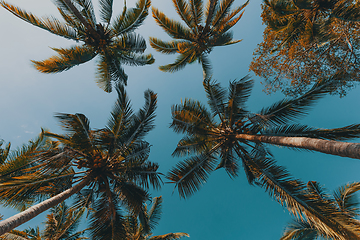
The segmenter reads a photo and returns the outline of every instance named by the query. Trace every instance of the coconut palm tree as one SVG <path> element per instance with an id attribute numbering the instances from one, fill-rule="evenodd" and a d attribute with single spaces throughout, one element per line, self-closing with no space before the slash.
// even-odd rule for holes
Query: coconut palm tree
<path id="1" fill-rule="evenodd" d="M 56 116 L 67 133 L 62 135 L 44 131 L 44 135 L 57 140 L 58 146 L 42 153 L 35 160 L 34 166 L 18 171 L 22 178 L 7 178 L 5 182 L 0 183 L 0 188 L 11 189 L 20 186 L 26 189 L 36 183 L 57 181 L 65 177 L 71 177 L 70 186 L 64 191 L 0 223 L 0 234 L 7 232 L 77 193 L 75 207 L 91 207 L 90 219 L 91 237 L 103 236 L 107 239 L 121 239 L 125 232 L 122 227 L 123 217 L 121 211 L 121 205 L 127 208 L 135 215 L 140 214 L 144 202 L 149 199 L 149 193 L 145 190 L 151 187 L 157 188 L 161 187 L 161 180 L 157 171 L 158 165 L 148 160 L 150 144 L 143 140 L 145 136 L 153 127 L 157 99 L 156 94 L 149 90 L 145 92 L 145 106 L 137 113 L 133 113 L 129 100 L 123 86 L 118 85 L 116 89 L 119 96 L 111 113 L 109 121 L 105 128 L 97 130 L 90 130 L 89 121 L 83 114 L 68 114 L 60 113 Z M 9 197 L 6 193 L 0 194 L 0 198 L 5 200 Z M 73 166 L 79 169 L 77 171 L 73 170 Z M 17 197 L 22 198 L 21 193 Z M 57 189 L 57 186 L 51 187 Z"/>
<path id="2" fill-rule="evenodd" d="M 357 182 L 345 185 L 336 190 L 331 198 L 327 195 L 318 183 L 313 181 L 309 181 L 307 185 L 307 194 L 311 195 L 315 198 L 319 198 L 326 199 L 332 205 L 336 207 L 338 211 L 346 214 L 354 218 L 354 222 L 359 221 L 355 219 L 359 214 L 359 202 L 357 197 L 355 194 L 360 188 L 360 183 Z M 311 225 L 310 221 L 306 219 L 297 219 L 289 223 L 285 230 L 283 235 L 279 240 L 306 240 L 325 239 L 329 239 L 325 236 L 319 231 Z"/>
<path id="3" fill-rule="evenodd" d="M 126 216 L 125 226 L 127 233 L 126 240 L 172 240 L 179 239 L 185 236 L 189 237 L 188 233 L 170 233 L 162 235 L 152 236 L 153 235 L 152 231 L 154 230 L 158 223 L 161 217 L 162 197 L 156 197 L 152 199 L 152 205 L 150 209 L 147 209 L 147 205 L 144 206 L 144 210 L 145 216 L 146 221 L 143 223 L 139 222 L 136 216 L 130 215 Z"/>
<path id="4" fill-rule="evenodd" d="M 331 86 L 325 81 L 321 81 L 305 94 L 297 98 L 291 99 L 285 99 L 263 109 L 258 113 L 252 113 L 246 110 L 245 103 L 249 96 L 253 83 L 247 76 L 239 80 L 230 82 L 229 93 L 217 83 L 208 79 L 203 82 L 211 110 L 210 112 L 200 102 L 186 98 L 181 104 L 172 106 L 172 113 L 173 121 L 171 126 L 175 132 L 187 134 L 179 142 L 172 156 L 185 156 L 190 155 L 191 157 L 179 163 L 168 172 L 167 177 L 178 189 L 180 197 L 185 198 L 196 192 L 207 180 L 210 173 L 217 169 L 224 168 L 231 177 L 236 177 L 239 172 L 239 160 L 242 164 L 250 184 L 257 183 L 264 187 L 271 195 L 294 214 L 306 215 L 319 230 L 324 223 L 331 230 L 323 234 L 343 239 L 341 235 L 352 237 L 348 239 L 359 239 L 358 230 L 351 229 L 351 224 L 346 224 L 352 220 L 343 214 L 339 214 L 320 199 L 317 203 L 303 193 L 305 186 L 301 181 L 293 178 L 283 167 L 277 166 L 275 161 L 271 159 L 271 154 L 264 143 L 313 150 L 333 154 L 359 158 L 359 144 L 334 141 L 354 138 L 360 136 L 360 125 L 353 125 L 341 128 L 331 129 L 319 129 L 297 124 L 289 124 L 300 116 L 304 115 L 311 105 L 322 96 L 331 91 Z M 340 150 L 343 143 L 348 149 L 344 151 Z"/>
<path id="5" fill-rule="evenodd" d="M 1 236 L 0 235 L 0 239 L 5 240 L 40 240 L 44 239 L 59 240 L 74 240 L 89 239 L 83 236 L 86 230 L 76 231 L 81 219 L 85 209 L 76 210 L 71 208 L 68 208 L 64 202 L 56 206 L 51 209 L 51 213 L 47 215 L 47 221 L 43 223 L 45 224 L 45 229 L 41 232 L 38 227 L 25 229 L 24 231 L 14 230 Z"/>
<path id="6" fill-rule="evenodd" d="M 58 55 L 43 61 L 32 61 L 37 70 L 44 73 L 55 73 L 70 69 L 74 66 L 87 62 L 97 56 L 100 56 L 97 65 L 96 80 L 98 84 L 105 92 L 112 92 L 112 82 L 121 83 L 126 85 L 128 77 L 123 68 L 122 64 L 137 66 L 142 66 L 148 64 L 152 64 L 154 60 L 151 54 L 146 55 L 142 55 L 146 48 L 146 42 L 141 36 L 134 33 L 134 30 L 138 28 L 143 22 L 148 14 L 148 9 L 150 6 L 150 0 L 140 0 L 136 3 L 136 7 L 128 9 L 125 5 L 121 14 L 112 20 L 113 8 L 113 0 L 100 0 L 99 2 L 101 23 L 97 23 L 94 12 L 91 0 L 55 0 L 54 2 L 63 18 L 66 22 L 62 22 L 53 17 L 45 17 L 39 18 L 34 15 L 1 0 L 0 4 L 6 9 L 16 16 L 33 25 L 39 27 L 59 36 L 69 39 L 82 42 L 82 45 L 76 45 L 69 48 L 52 48 Z"/>
<path id="7" fill-rule="evenodd" d="M 165 14 L 153 7 L 152 10 L 153 16 L 159 26 L 163 28 L 168 35 L 176 40 L 166 42 L 154 37 L 150 37 L 150 45 L 156 50 L 162 53 L 169 54 L 179 53 L 180 54 L 174 63 L 158 67 L 163 71 L 170 72 L 177 71 L 185 67 L 186 64 L 191 63 L 197 60 L 202 64 L 204 75 L 209 74 L 211 66 L 207 55 L 210 53 L 213 47 L 234 44 L 242 40 L 233 40 L 233 34 L 229 30 L 239 21 L 243 14 L 242 11 L 248 3 L 248 1 L 241 6 L 231 10 L 231 6 L 235 0 L 223 0 L 220 2 L 217 0 L 209 0 L 205 12 L 203 9 L 203 0 L 192 0 L 188 3 L 184 0 L 172 0 L 177 12 L 185 23 L 186 27 L 179 22 L 168 18 Z"/>

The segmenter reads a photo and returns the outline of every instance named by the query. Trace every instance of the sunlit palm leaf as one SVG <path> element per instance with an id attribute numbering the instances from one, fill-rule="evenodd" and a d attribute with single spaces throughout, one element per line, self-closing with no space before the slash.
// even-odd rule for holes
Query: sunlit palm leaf
<path id="1" fill-rule="evenodd" d="M 194 22 L 193 18 L 194 18 L 191 13 L 191 10 L 189 4 L 183 0 L 173 0 L 173 3 L 177 12 L 181 18 L 186 24 L 187 26 L 191 28 L 195 28 Z"/>
<path id="2" fill-rule="evenodd" d="M 155 8 L 153 6 L 152 11 L 152 13 L 155 20 L 170 36 L 176 39 L 185 39 L 191 41 L 192 39 L 193 41 L 191 31 L 186 28 L 178 22 L 170 19 L 163 13 L 159 11 Z"/>
<path id="3" fill-rule="evenodd" d="M 157 38 L 151 37 L 149 38 L 150 44 L 151 46 L 158 51 L 162 53 L 169 54 L 175 54 L 178 50 L 177 45 L 182 41 L 175 41 L 165 42 Z"/>
<path id="4" fill-rule="evenodd" d="M 69 49 L 58 49 L 54 48 L 52 49 L 59 53 L 59 56 L 54 56 L 46 60 L 42 61 L 36 61 L 32 60 L 36 69 L 41 72 L 46 73 L 52 73 L 61 72 L 69 69 L 77 65 L 84 63 L 93 59 L 96 55 L 93 49 L 86 46 L 77 46 Z"/>

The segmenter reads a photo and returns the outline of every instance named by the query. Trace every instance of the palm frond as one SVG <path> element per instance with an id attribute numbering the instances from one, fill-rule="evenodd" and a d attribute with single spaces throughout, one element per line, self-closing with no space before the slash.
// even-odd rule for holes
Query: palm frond
<path id="1" fill-rule="evenodd" d="M 165 65 L 159 67 L 160 70 L 166 72 L 173 72 L 178 71 L 182 69 L 186 66 L 186 64 L 193 62 L 195 59 L 196 53 L 195 51 L 191 52 L 189 50 L 189 52 L 182 54 L 179 55 L 176 59 L 174 63 Z"/>
<path id="2" fill-rule="evenodd" d="M 196 135 L 194 136 L 186 136 L 181 139 L 178 144 L 176 148 L 172 154 L 172 156 L 176 156 L 179 157 L 194 154 L 198 154 L 204 151 L 212 148 L 212 146 L 216 144 L 216 140 L 215 139 L 203 136 Z"/>
<path id="3" fill-rule="evenodd" d="M 79 12 L 83 15 L 89 24 L 93 27 L 97 26 L 96 25 L 96 19 L 92 2 L 91 0 L 74 0 L 74 2 L 75 2 L 81 6 L 82 8 Z"/>
<path id="4" fill-rule="evenodd" d="M 225 112 L 225 105 L 226 95 L 227 93 L 225 89 L 220 86 L 220 84 L 215 81 L 213 81 L 209 78 L 203 81 L 203 85 L 208 99 L 208 103 L 211 109 L 214 116 L 216 115 L 221 119 L 219 120 L 223 121 L 223 116 Z"/>
<path id="5" fill-rule="evenodd" d="M 249 1 L 249 0 L 242 5 L 236 8 L 230 12 L 231 5 L 233 4 L 234 0 L 226 0 L 222 2 L 221 3 L 212 22 L 212 26 L 216 29 L 219 29 L 225 27 L 220 25 L 224 25 L 230 21 L 240 12 L 248 5 Z M 238 18 L 240 19 L 243 13 L 242 12 Z"/>
<path id="6" fill-rule="evenodd" d="M 39 18 L 34 15 L 23 10 L 19 8 L 7 3 L 4 1 L 0 1 L 0 5 L 2 6 L 16 16 L 25 21 L 35 26 L 39 27 L 52 33 L 69 39 L 78 40 L 77 34 L 75 30 L 67 25 L 60 22 L 60 21 L 53 17 L 47 17 Z"/>
<path id="7" fill-rule="evenodd" d="M 196 28 L 196 26 L 194 23 L 193 16 L 192 16 L 190 7 L 188 3 L 184 0 L 172 0 L 173 3 L 177 12 L 181 18 L 186 24 L 189 28 Z"/>
<path id="8" fill-rule="evenodd" d="M 101 0 L 99 1 L 100 9 L 100 14 L 101 20 L 108 24 L 110 23 L 113 11 L 113 0 Z"/>
<path id="9" fill-rule="evenodd" d="M 46 60 L 42 61 L 36 61 L 32 60 L 36 69 L 41 72 L 46 73 L 55 73 L 64 71 L 69 69 L 75 66 L 86 62 L 94 58 L 96 54 L 93 49 L 86 46 L 76 46 L 69 49 L 65 49 L 61 48 L 61 49 L 54 48 L 52 49 L 59 53 L 59 56 L 54 56 Z"/>
<path id="10" fill-rule="evenodd" d="M 239 80 L 235 80 L 231 82 L 230 81 L 229 89 L 229 93 L 228 100 L 226 105 L 225 114 L 227 119 L 229 119 L 229 124 L 232 125 L 237 121 L 238 121 L 245 117 L 247 113 L 245 104 L 249 97 L 250 96 L 254 81 L 248 76 L 245 76 Z"/>
<path id="11" fill-rule="evenodd" d="M 355 194 L 360 190 L 360 183 L 358 182 L 354 182 L 341 187 L 338 190 L 334 191 L 333 195 L 339 209 L 343 212 L 355 218 L 359 215 L 360 203 L 358 198 Z"/>
<path id="12" fill-rule="evenodd" d="M 157 38 L 151 37 L 149 39 L 151 47 L 155 49 L 156 51 L 167 54 L 173 54 L 177 53 L 178 50 L 177 45 L 182 41 L 175 41 L 165 42 Z"/>
<path id="13" fill-rule="evenodd" d="M 94 137 L 91 131 L 89 124 L 89 119 L 84 115 L 79 113 L 75 114 L 71 114 L 57 113 L 55 116 L 60 122 L 63 129 L 69 133 L 72 141 L 70 147 L 83 152 L 90 155 L 93 154 L 94 144 Z"/>
<path id="14" fill-rule="evenodd" d="M 163 199 L 162 201 L 162 196 L 158 197 L 156 197 L 152 199 L 152 205 L 149 211 L 148 210 L 149 221 L 149 225 L 151 230 L 154 230 L 160 220 L 162 212 L 161 209 L 162 209 L 162 205 Z"/>
<path id="15" fill-rule="evenodd" d="M 144 38 L 137 34 L 133 33 L 127 33 L 129 34 L 124 34 L 119 38 L 115 39 L 113 42 L 112 48 L 119 51 L 120 52 L 127 52 L 142 53 L 145 51 L 146 47 L 146 42 Z"/>
<path id="16" fill-rule="evenodd" d="M 347 215 L 342 213 L 337 210 L 334 204 L 330 199 L 326 198 L 322 195 L 319 195 L 312 192 L 308 193 L 307 194 L 308 188 L 299 180 L 292 178 L 285 168 L 277 166 L 273 160 L 269 159 L 254 159 L 254 161 L 248 161 L 259 182 L 271 196 L 284 206 L 295 216 L 301 219 L 305 219 L 324 236 L 336 239 L 359 239 L 358 227 L 354 227 L 355 221 Z"/>
<path id="17" fill-rule="evenodd" d="M 170 36 L 176 39 L 185 39 L 191 41 L 193 40 L 191 32 L 180 23 L 176 21 L 169 19 L 165 14 L 161 12 L 157 9 L 153 7 L 152 10 L 152 14 L 154 18 L 158 25 L 164 29 Z"/>
<path id="18" fill-rule="evenodd" d="M 107 92 L 111 92 L 112 90 L 112 82 L 114 82 L 118 84 L 122 84 L 126 85 L 127 83 L 128 76 L 124 71 L 124 70 L 121 65 L 119 59 L 118 59 L 114 56 L 107 54 L 101 54 L 99 60 L 97 64 L 97 68 L 96 79 L 98 86 Z"/>
<path id="19" fill-rule="evenodd" d="M 218 6 L 218 0 L 209 0 L 207 5 L 206 8 L 205 14 L 206 18 L 205 23 L 205 28 L 208 27 L 210 27 L 210 25 L 213 20 L 215 15 L 214 15 L 217 10 Z"/>
<path id="20" fill-rule="evenodd" d="M 128 33 L 133 31 L 141 25 L 145 19 L 148 14 L 148 10 L 150 6 L 151 2 L 150 0 L 139 0 L 136 4 L 136 8 L 127 9 L 125 8 L 122 14 L 115 19 L 115 21 L 111 24 L 114 33 L 114 37 L 124 33 Z"/>
<path id="21" fill-rule="evenodd" d="M 191 13 L 193 18 L 194 23 L 196 26 L 201 24 L 202 23 L 203 13 L 203 1 L 201 0 L 190 0 Z"/>
<path id="22" fill-rule="evenodd" d="M 167 173 L 166 178 L 170 180 L 171 183 L 174 183 L 176 188 L 178 188 L 179 196 L 183 198 L 189 197 L 200 189 L 203 184 L 206 183 L 208 177 L 211 172 L 214 171 L 215 167 L 216 158 L 211 155 L 205 154 L 200 154 L 202 155 L 192 157 L 180 162 Z"/>
<path id="23" fill-rule="evenodd" d="M 262 109 L 256 119 L 251 119 L 254 121 L 258 121 L 265 125 L 271 126 L 281 124 L 285 124 L 307 114 L 307 110 L 309 110 L 312 105 L 322 97 L 329 93 L 332 90 L 330 82 L 326 81 L 320 81 L 312 87 L 308 92 L 304 94 L 299 97 L 292 99 L 285 99 L 278 102 L 269 107 Z"/>
<path id="24" fill-rule="evenodd" d="M 134 141 L 138 141 L 143 139 L 143 138 L 150 130 L 154 128 L 153 124 L 155 116 L 156 116 L 155 111 L 157 107 L 157 94 L 156 94 L 150 90 L 148 90 L 144 92 L 145 104 L 143 108 L 139 110 L 137 114 L 133 115 L 133 119 L 132 126 L 129 128 L 131 133 L 127 141 L 127 145 Z"/>
<path id="25" fill-rule="evenodd" d="M 203 53 L 202 53 L 200 57 L 199 58 L 200 63 L 201 61 L 203 72 L 203 79 L 206 79 L 211 77 L 212 75 L 212 67 L 209 59 L 207 55 Z"/>
<path id="26" fill-rule="evenodd" d="M 108 196 L 104 193 L 100 193 L 97 200 L 92 204 L 93 211 L 91 212 L 90 219 L 90 236 L 94 239 L 107 239 L 120 240 L 126 238 L 126 231 L 123 224 L 124 222 L 124 218 L 118 206 L 117 201 L 118 203 L 117 197 L 115 193 L 110 193 L 113 195 Z M 112 199 L 109 202 L 109 196 Z"/>
<path id="27" fill-rule="evenodd" d="M 285 230 L 282 237 L 281 236 L 280 240 L 315 240 L 317 239 L 319 235 L 317 233 L 316 229 L 312 227 L 311 226 L 308 222 L 306 222 L 299 220 L 295 220 L 288 224 L 288 225 Z"/>
<path id="28" fill-rule="evenodd" d="M 179 105 L 173 105 L 171 109 L 172 117 L 173 121 L 170 127 L 177 133 L 187 133 L 191 135 L 196 134 L 200 135 L 204 134 L 204 135 L 208 134 L 210 129 L 217 124 L 214 122 L 210 112 L 206 109 L 207 108 L 198 101 L 193 100 L 189 99 L 185 99 L 183 103 Z"/>

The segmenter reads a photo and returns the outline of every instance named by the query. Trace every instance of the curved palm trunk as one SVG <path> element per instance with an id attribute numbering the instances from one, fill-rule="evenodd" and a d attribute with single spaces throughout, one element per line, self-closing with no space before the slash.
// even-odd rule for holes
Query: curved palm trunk
<path id="1" fill-rule="evenodd" d="M 50 208 L 55 206 L 81 190 L 84 187 L 91 181 L 91 176 L 88 176 L 76 185 L 53 197 L 31 207 L 26 210 L 15 215 L 5 220 L 0 222 L 0 236 L 10 231 L 20 225 L 30 220 Z"/>
<path id="2" fill-rule="evenodd" d="M 319 139 L 304 137 L 295 137 L 273 136 L 252 135 L 244 134 L 239 134 L 235 136 L 239 140 L 246 140 L 254 142 L 259 142 L 272 144 L 276 145 L 289 147 L 306 149 L 320 152 L 328 154 L 351 158 L 360 159 L 360 143 L 353 143 Z"/>

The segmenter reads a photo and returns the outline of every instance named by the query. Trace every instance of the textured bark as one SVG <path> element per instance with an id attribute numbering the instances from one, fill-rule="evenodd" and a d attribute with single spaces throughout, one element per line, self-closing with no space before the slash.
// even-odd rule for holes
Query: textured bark
<path id="1" fill-rule="evenodd" d="M 45 211 L 52 207 L 53 207 L 62 202 L 74 194 L 78 192 L 90 182 L 91 178 L 92 177 L 88 176 L 76 185 L 55 196 L 40 203 L 31 207 L 26 210 L 15 215 L 5 220 L 0 222 L 0 236 L 10 231 L 20 225 L 28 221 Z"/>
<path id="2" fill-rule="evenodd" d="M 329 140 L 318 139 L 305 137 L 295 137 L 273 136 L 250 135 L 246 134 L 239 134 L 235 137 L 239 140 L 246 140 L 254 142 L 259 142 L 272 144 L 276 145 L 289 147 L 306 149 L 320 152 L 328 154 L 351 158 L 360 159 L 360 143 L 354 143 L 344 142 Z"/>

